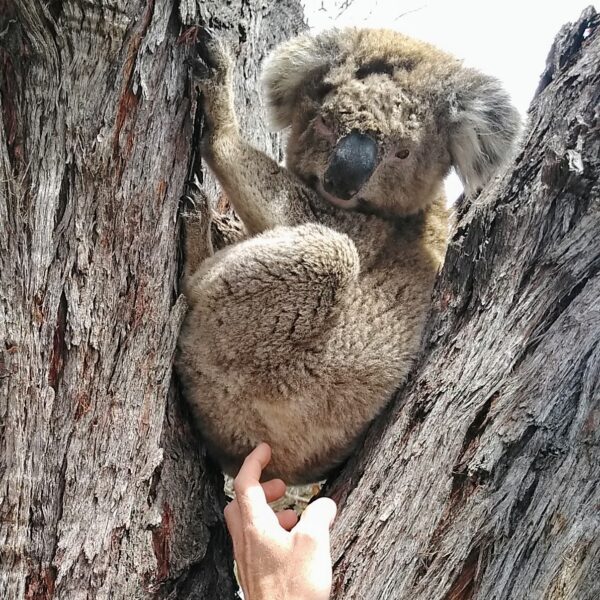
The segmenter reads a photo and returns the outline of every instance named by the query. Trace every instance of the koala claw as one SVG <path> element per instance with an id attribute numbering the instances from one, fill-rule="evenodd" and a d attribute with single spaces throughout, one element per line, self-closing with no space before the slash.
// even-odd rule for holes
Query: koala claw
<path id="1" fill-rule="evenodd" d="M 198 30 L 201 35 L 207 39 L 214 40 L 218 37 L 214 29 L 206 25 L 202 25 L 204 26 L 200 26 Z"/>
<path id="2" fill-rule="evenodd" d="M 201 188 L 196 176 L 194 179 L 186 182 L 186 189 L 184 194 L 180 200 L 182 208 L 183 217 L 188 219 L 199 214 L 207 214 L 210 205 L 206 194 Z"/>
<path id="3" fill-rule="evenodd" d="M 203 80 L 209 79 L 212 75 L 212 70 L 202 59 L 189 57 L 186 61 L 186 63 L 192 70 L 193 74 L 196 79 Z"/>

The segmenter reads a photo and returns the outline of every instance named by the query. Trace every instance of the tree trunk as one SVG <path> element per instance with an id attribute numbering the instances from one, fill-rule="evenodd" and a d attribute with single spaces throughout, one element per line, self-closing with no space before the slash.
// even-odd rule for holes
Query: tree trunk
<path id="1" fill-rule="evenodd" d="M 296 0 L 268 3 L 257 0 L 210 1 L 134 0 L 74 1 L 0 0 L 0 447 L 0 599 L 233 598 L 234 592 L 230 550 L 222 520 L 222 479 L 207 462 L 172 382 L 171 367 L 178 330 L 186 306 L 178 297 L 178 202 L 195 159 L 193 143 L 201 119 L 195 119 L 195 98 L 184 62 L 191 36 L 182 34 L 191 23 L 206 23 L 229 34 L 239 67 L 239 115 L 258 145 L 280 155 L 280 139 L 269 136 L 258 117 L 257 64 L 272 44 L 295 33 L 302 24 L 300 6 Z"/>
<path id="2" fill-rule="evenodd" d="M 343 505 L 334 527 L 335 599 L 454 600 L 598 600 L 600 589 L 600 16 L 588 8 L 576 24 L 563 28 L 554 44 L 530 114 L 530 122 L 521 152 L 509 172 L 461 213 L 434 296 L 434 306 L 419 366 L 390 409 L 371 430 L 363 450 L 334 481 L 328 491 Z"/>

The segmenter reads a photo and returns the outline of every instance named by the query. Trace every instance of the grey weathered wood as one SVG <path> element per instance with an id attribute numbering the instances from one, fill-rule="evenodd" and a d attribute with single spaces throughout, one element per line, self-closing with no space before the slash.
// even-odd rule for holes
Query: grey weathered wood
<path id="1" fill-rule="evenodd" d="M 178 399 L 170 368 L 184 306 L 177 298 L 179 221 L 178 204 L 193 157 L 195 96 L 189 86 L 184 59 L 188 51 L 179 34 L 196 19 L 229 32 L 239 67 L 240 115 L 259 145 L 280 155 L 280 140 L 267 134 L 258 116 L 256 96 L 257 63 L 273 43 L 292 34 L 301 26 L 301 8 L 296 0 L 268 4 L 255 0 L 198 3 L 198 12 L 189 11 L 192 4 L 161 0 L 62 1 L 0 0 L 0 599 L 231 598 L 234 592 L 230 553 L 222 518 L 222 479 L 208 463 Z"/>
<path id="2" fill-rule="evenodd" d="M 395 403 L 370 432 L 364 448 L 328 488 L 342 506 L 333 531 L 334 599 L 450 600 L 597 600 L 600 596 L 600 17 L 589 8 L 577 23 L 564 27 L 551 51 L 540 88 L 531 108 L 529 129 L 521 151 L 508 172 L 465 211 L 456 228 L 435 293 L 433 313 L 425 340 L 423 358 Z"/>

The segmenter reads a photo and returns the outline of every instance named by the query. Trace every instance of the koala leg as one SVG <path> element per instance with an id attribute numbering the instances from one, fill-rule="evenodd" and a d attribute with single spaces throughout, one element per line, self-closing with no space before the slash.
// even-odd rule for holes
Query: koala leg
<path id="1" fill-rule="evenodd" d="M 187 296 L 187 287 L 190 279 L 203 261 L 214 254 L 212 245 L 211 232 L 212 212 L 206 195 L 200 188 L 197 182 L 190 182 L 187 186 L 187 192 L 182 199 L 184 207 L 182 212 L 184 235 L 184 271 L 182 281 L 182 288 Z"/>
<path id="2" fill-rule="evenodd" d="M 201 142 L 202 155 L 218 179 L 230 201 L 250 234 L 256 234 L 280 225 L 297 225 L 313 219 L 307 208 L 307 195 L 316 193 L 303 185 L 301 181 L 265 154 L 254 148 L 241 138 L 233 101 L 232 82 L 232 60 L 222 43 L 208 30 L 203 30 L 201 37 L 195 49 L 195 54 L 189 61 L 194 79 L 202 93 L 203 108 L 208 127 Z"/>
<path id="3" fill-rule="evenodd" d="M 359 259 L 354 243 L 346 236 L 321 225 L 308 224 L 295 227 L 280 227 L 222 250 L 203 263 L 189 281 L 188 297 L 191 307 L 180 336 L 180 348 L 186 364 L 198 362 L 198 369 L 203 372 L 209 363 L 211 370 L 245 373 L 289 366 L 302 352 L 321 347 L 320 340 L 336 325 L 356 287 L 359 269 Z"/>

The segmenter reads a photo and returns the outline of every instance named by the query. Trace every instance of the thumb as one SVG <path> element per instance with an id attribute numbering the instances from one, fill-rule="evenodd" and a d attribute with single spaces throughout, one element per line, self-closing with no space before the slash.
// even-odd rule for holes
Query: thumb
<path id="1" fill-rule="evenodd" d="M 308 505 L 304 511 L 299 522 L 294 529 L 295 532 L 306 534 L 317 539 L 324 538 L 328 540 L 330 528 L 336 515 L 337 509 L 335 502 L 328 498 L 320 498 Z"/>

